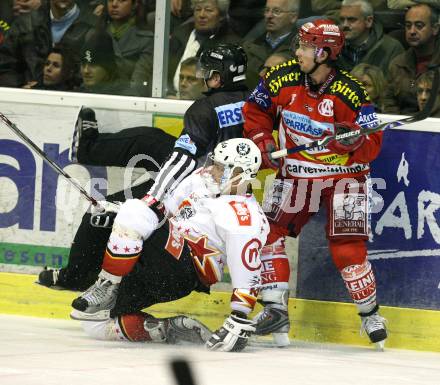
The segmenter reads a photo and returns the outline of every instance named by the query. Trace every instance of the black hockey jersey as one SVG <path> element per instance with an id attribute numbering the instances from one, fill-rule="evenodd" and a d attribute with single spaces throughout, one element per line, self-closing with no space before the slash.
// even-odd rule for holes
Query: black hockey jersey
<path id="1" fill-rule="evenodd" d="M 217 143 L 229 139 L 243 136 L 243 123 L 242 106 L 250 93 L 245 86 L 240 86 L 228 91 L 222 88 L 210 90 L 205 96 L 195 101 L 184 114 L 184 127 L 181 134 L 175 143 L 173 152 L 164 164 L 148 194 L 161 201 L 166 191 L 173 188 L 198 167 L 202 165 L 208 153 L 213 150 Z"/>

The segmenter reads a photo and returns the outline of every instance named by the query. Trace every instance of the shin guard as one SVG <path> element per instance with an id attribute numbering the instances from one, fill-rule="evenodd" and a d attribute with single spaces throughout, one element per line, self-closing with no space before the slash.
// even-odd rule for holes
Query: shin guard
<path id="1" fill-rule="evenodd" d="M 267 245 L 263 247 L 261 257 L 262 266 L 261 279 L 261 293 L 264 299 L 265 291 L 274 289 L 281 290 L 288 290 L 288 284 L 290 276 L 290 269 L 289 260 L 286 254 L 285 247 L 285 242 L 284 238 L 280 238 L 272 244 Z"/>
<path id="2" fill-rule="evenodd" d="M 143 327 L 146 320 L 153 317 L 148 314 L 142 313 L 124 315 L 104 321 L 100 322 L 86 321 L 81 323 L 81 325 L 86 333 L 86 334 L 95 339 L 101 340 L 118 341 L 155 341 L 160 342 L 164 340 L 162 333 L 153 333 L 151 334 Z"/>
<path id="3" fill-rule="evenodd" d="M 341 274 L 349 293 L 354 302 L 357 306 L 360 313 L 369 313 L 376 305 L 376 283 L 374 274 L 370 262 L 366 260 L 360 265 L 353 265 L 345 267 L 341 272 Z"/>
<path id="4" fill-rule="evenodd" d="M 133 268 L 140 256 L 142 249 L 142 239 L 134 239 L 122 236 L 113 232 L 110 236 L 104 256 L 102 268 L 106 271 L 114 275 L 123 276 L 127 275 Z"/>

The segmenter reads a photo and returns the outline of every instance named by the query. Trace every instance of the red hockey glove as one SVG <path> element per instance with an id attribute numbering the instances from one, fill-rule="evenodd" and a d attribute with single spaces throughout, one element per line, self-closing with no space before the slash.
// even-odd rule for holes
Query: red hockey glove
<path id="1" fill-rule="evenodd" d="M 334 139 L 329 142 L 326 147 L 331 151 L 337 154 L 342 155 L 353 152 L 357 149 L 363 144 L 365 140 L 365 136 L 355 136 L 338 140 Z M 335 134 L 338 135 L 357 130 L 361 128 L 358 124 L 354 123 L 346 122 L 336 123 L 335 128 L 336 126 Z"/>
<path id="2" fill-rule="evenodd" d="M 250 137 L 250 139 L 256 144 L 260 150 L 262 157 L 262 162 L 261 169 L 270 169 L 277 170 L 279 167 L 279 161 L 271 158 L 270 154 L 278 149 L 277 148 L 273 135 L 260 132 Z"/>

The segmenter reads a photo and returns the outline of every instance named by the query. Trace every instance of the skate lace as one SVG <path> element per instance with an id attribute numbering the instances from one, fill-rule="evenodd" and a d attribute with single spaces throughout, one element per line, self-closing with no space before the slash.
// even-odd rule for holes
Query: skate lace
<path id="1" fill-rule="evenodd" d="M 385 318 L 376 313 L 372 315 L 364 318 L 363 318 L 360 332 L 361 336 L 366 333 L 370 334 L 375 331 L 383 329 L 386 329 L 386 322 L 387 322 Z"/>
<path id="2" fill-rule="evenodd" d="M 83 130 L 92 129 L 98 129 L 98 126 L 97 121 L 85 120 L 83 120 L 82 123 L 82 128 Z"/>
<path id="3" fill-rule="evenodd" d="M 109 295 L 108 294 L 109 289 L 112 285 L 112 282 L 109 280 L 98 280 L 95 284 L 88 289 L 86 291 L 81 297 L 86 300 L 89 305 L 95 305 L 99 304 L 103 302 L 103 300 L 107 299 Z"/>
<path id="4" fill-rule="evenodd" d="M 264 307 L 262 311 L 261 311 L 254 317 L 253 321 L 256 323 L 261 323 L 270 317 L 271 310 L 267 307 Z"/>
<path id="5" fill-rule="evenodd" d="M 59 279 L 60 270 L 59 269 L 55 269 L 52 271 L 52 275 L 53 285 L 56 285 Z"/>

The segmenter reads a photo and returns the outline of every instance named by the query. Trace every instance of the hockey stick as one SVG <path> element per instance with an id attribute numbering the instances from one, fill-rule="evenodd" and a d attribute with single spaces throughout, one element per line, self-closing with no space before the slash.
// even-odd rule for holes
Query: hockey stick
<path id="1" fill-rule="evenodd" d="M 177 384 L 178 385 L 195 385 L 195 383 L 189 363 L 184 359 L 174 359 L 171 363 L 171 367 L 175 377 Z"/>
<path id="2" fill-rule="evenodd" d="M 438 65 L 433 65 L 428 68 L 434 71 L 434 76 L 430 95 L 423 109 L 411 117 L 404 118 L 390 122 L 380 124 L 376 127 L 372 128 L 362 128 L 352 131 L 337 135 L 328 136 L 328 137 L 288 149 L 284 149 L 273 152 L 270 155 L 272 159 L 278 159 L 286 156 L 295 153 L 319 147 L 325 147 L 331 140 L 339 140 L 353 137 L 357 137 L 361 135 L 368 135 L 380 131 L 420 121 L 429 117 L 436 100 L 439 89 L 440 78 L 438 68 L 437 70 Z"/>
<path id="3" fill-rule="evenodd" d="M 28 145 L 54 170 L 61 175 L 77 189 L 92 205 L 97 206 L 99 205 L 97 201 L 87 193 L 87 191 L 74 180 L 71 176 L 58 166 L 55 162 L 48 158 L 47 154 L 43 151 L 29 138 L 13 123 L 0 112 L 0 120 L 18 136 Z"/>

